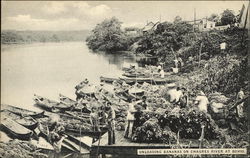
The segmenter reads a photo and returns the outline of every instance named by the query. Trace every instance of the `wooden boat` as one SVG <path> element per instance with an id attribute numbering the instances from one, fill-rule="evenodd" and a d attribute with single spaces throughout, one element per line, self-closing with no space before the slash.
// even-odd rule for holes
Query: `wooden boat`
<path id="1" fill-rule="evenodd" d="M 60 102 L 64 103 L 65 104 L 71 104 L 72 105 L 78 103 L 76 101 L 64 95 L 60 94 L 59 93 L 59 98 Z"/>
<path id="2" fill-rule="evenodd" d="M 131 87 L 128 91 L 128 93 L 134 95 L 138 95 L 142 96 L 143 95 L 145 91 L 144 90 L 139 88 L 133 87 L 132 89 Z"/>
<path id="3" fill-rule="evenodd" d="M 1 120 L 1 124 L 0 128 L 7 133 L 10 137 L 15 138 L 22 140 L 29 140 L 31 137 L 33 133 L 32 131 L 19 124 L 15 121 L 10 118 L 4 117 L 3 116 Z"/>
<path id="4" fill-rule="evenodd" d="M 33 130 L 38 126 L 38 122 L 30 116 L 27 116 L 23 117 L 14 113 L 11 112 L 7 110 L 5 110 L 1 112 L 1 114 L 2 116 L 10 118 L 18 123 L 23 126 L 31 130 Z"/>
<path id="5" fill-rule="evenodd" d="M 147 78 L 151 76 L 147 74 L 136 73 L 132 73 L 126 72 L 122 74 L 123 76 L 131 78 L 137 78 L 135 77 L 143 78 Z"/>
<path id="6" fill-rule="evenodd" d="M 54 149 L 54 147 L 43 137 L 39 137 L 38 140 L 33 139 L 29 142 L 37 148 L 35 149 L 41 150 L 46 152 L 47 151 L 53 151 Z"/>
<path id="7" fill-rule="evenodd" d="M 85 113 L 87 112 L 83 113 L 85 112 L 78 112 L 66 111 L 65 113 L 75 118 L 84 119 L 89 119 L 90 117 L 90 113 Z"/>
<path id="8" fill-rule="evenodd" d="M 136 83 L 136 82 L 141 84 L 145 82 L 147 83 L 158 84 L 163 84 L 167 83 L 167 80 L 166 79 L 158 78 L 127 78 L 123 77 L 121 78 L 120 79 L 120 80 L 125 81 L 127 83 Z"/>
<path id="9" fill-rule="evenodd" d="M 101 76 L 100 79 L 101 82 L 109 83 L 112 84 L 114 82 L 112 81 L 117 81 L 118 83 L 122 83 L 122 80 L 118 79 L 120 78 L 115 78 L 105 77 Z M 124 81 L 128 84 L 133 84 L 133 82 L 128 81 Z"/>
<path id="10" fill-rule="evenodd" d="M 95 93 L 96 91 L 95 86 L 93 85 L 87 85 L 83 87 L 78 90 L 77 91 L 78 94 L 85 94 L 90 95 Z"/>
<path id="11" fill-rule="evenodd" d="M 81 138 L 78 138 L 72 135 L 68 134 L 67 133 L 68 139 L 69 140 L 79 145 L 79 146 L 89 150 L 91 149 L 91 145 L 82 141 L 81 142 Z"/>
<path id="12" fill-rule="evenodd" d="M 10 105 L 5 104 L 1 104 L 1 110 L 7 110 L 20 116 L 31 116 L 33 118 L 37 118 L 48 117 L 46 116 L 44 111 L 40 112 L 31 111 L 26 109 L 24 109 Z"/>
<path id="13" fill-rule="evenodd" d="M 88 113 L 92 112 L 88 109 L 82 104 L 78 104 L 78 102 L 68 97 L 61 94 L 59 94 L 59 96 L 60 102 L 66 104 L 74 106 L 72 107 L 72 111 L 74 111 L 86 113 Z M 87 101 L 86 102 L 87 104 Z"/>
<path id="14" fill-rule="evenodd" d="M 35 96 L 34 101 L 36 102 L 36 106 L 37 105 L 43 109 L 47 110 L 48 111 L 54 112 L 58 112 L 70 110 L 72 109 L 72 105 L 61 103 L 45 98 L 37 95 L 33 95 Z"/>
<path id="15" fill-rule="evenodd" d="M 77 152 L 81 154 L 86 154 L 90 153 L 90 151 L 86 149 L 87 148 L 81 146 L 78 144 L 77 144 L 74 142 L 66 138 L 66 139 L 63 140 L 63 145 L 65 146 L 66 144 L 68 148 L 69 147 L 75 151 L 73 152 Z"/>

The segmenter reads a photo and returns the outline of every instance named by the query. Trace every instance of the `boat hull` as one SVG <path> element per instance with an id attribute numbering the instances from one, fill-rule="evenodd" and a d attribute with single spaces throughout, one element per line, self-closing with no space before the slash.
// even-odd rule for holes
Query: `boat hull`
<path id="1" fill-rule="evenodd" d="M 15 121 L 19 124 L 31 130 L 33 130 L 38 126 L 38 122 L 30 116 L 27 116 L 23 117 L 11 112 L 12 111 L 5 110 L 1 112 L 1 114 L 2 116 L 10 118 Z"/>
<path id="2" fill-rule="evenodd" d="M 1 130 L 5 131 L 7 135 L 8 135 L 13 138 L 16 138 L 22 140 L 30 140 L 30 139 L 33 134 L 34 133 L 30 130 L 19 124 L 13 120 L 9 118 L 4 118 L 1 120 L 1 124 L 0 126 Z"/>
<path id="3" fill-rule="evenodd" d="M 62 103 L 57 102 L 46 98 L 35 95 L 35 96 L 34 100 L 37 106 L 42 108 L 43 109 L 47 111 L 54 112 L 58 112 L 67 111 L 72 109 L 72 105 L 69 105 Z"/>
<path id="4" fill-rule="evenodd" d="M 11 105 L 1 104 L 1 110 L 7 110 L 11 112 L 20 116 L 31 116 L 33 118 L 39 118 L 48 117 L 46 116 L 44 111 L 40 112 L 30 111 L 31 110 L 24 109 L 17 107 Z"/>

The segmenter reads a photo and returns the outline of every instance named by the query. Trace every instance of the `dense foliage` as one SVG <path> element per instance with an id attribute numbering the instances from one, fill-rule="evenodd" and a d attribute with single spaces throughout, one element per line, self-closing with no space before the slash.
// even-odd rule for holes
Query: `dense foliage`
<path id="1" fill-rule="evenodd" d="M 180 132 L 180 138 L 191 139 L 200 139 L 202 132 L 201 126 L 204 125 L 204 138 L 209 140 L 216 139 L 220 136 L 220 132 L 218 127 L 213 120 L 210 115 L 201 112 L 197 109 L 193 108 L 187 108 L 183 109 L 177 108 L 172 108 L 168 107 L 168 108 L 157 110 L 153 112 L 149 112 L 143 113 L 140 119 L 140 126 L 136 128 L 135 132 L 133 136 L 132 140 L 138 142 L 158 142 L 167 141 L 165 142 L 173 141 L 177 138 L 176 133 Z"/>
<path id="2" fill-rule="evenodd" d="M 202 33 L 197 34 L 198 38 L 196 40 L 191 46 L 181 49 L 178 53 L 186 63 L 182 72 L 191 73 L 187 75 L 193 78 L 197 75 L 197 80 L 194 82 L 190 80 L 189 85 L 192 82 L 193 89 L 202 89 L 208 93 L 216 91 L 228 94 L 234 93 L 238 91 L 240 87 L 245 87 L 247 80 L 247 60 L 246 55 L 247 53 L 246 32 L 243 38 L 244 31 L 236 28 L 231 28 L 224 31 L 213 31 Z M 220 50 L 220 44 L 223 42 L 227 43 L 226 50 Z M 201 50 L 201 60 L 199 63 L 199 53 Z M 192 73 L 189 72 L 195 71 Z"/>
<path id="3" fill-rule="evenodd" d="M 235 16 L 232 10 L 227 9 L 225 10 L 224 10 L 222 14 L 221 21 L 222 25 L 232 24 L 234 22 Z"/>
<path id="4" fill-rule="evenodd" d="M 175 51 L 179 50 L 180 48 L 189 44 L 189 43 L 185 41 L 185 36 L 189 34 L 192 30 L 192 26 L 191 25 L 181 21 L 181 19 L 177 18 L 176 19 L 174 23 L 164 22 L 159 24 L 154 32 L 150 32 L 143 35 L 139 41 L 139 46 L 136 51 L 139 53 L 148 54 L 159 57 L 163 60 L 166 58 L 170 58 L 174 56 L 172 50 Z"/>
<path id="5" fill-rule="evenodd" d="M 96 25 L 96 26 L 92 31 L 92 32 L 90 36 L 89 35 L 86 41 L 89 48 L 93 50 L 106 51 L 113 51 L 126 50 L 127 46 L 125 38 L 125 34 L 121 29 L 121 23 L 117 18 L 113 17 L 114 18 L 104 20 L 102 23 Z"/>

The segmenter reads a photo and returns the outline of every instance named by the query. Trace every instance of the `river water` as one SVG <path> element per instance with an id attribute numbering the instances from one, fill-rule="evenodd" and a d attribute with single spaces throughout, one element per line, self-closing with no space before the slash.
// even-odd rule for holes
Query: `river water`
<path id="1" fill-rule="evenodd" d="M 115 52 L 111 54 L 101 52 L 99 53 L 94 53 L 90 51 L 84 42 L 67 42 L 63 43 L 41 43 L 17 45 L 2 45 L 1 52 L 1 104 L 8 104 L 37 111 L 40 110 L 33 106 L 34 102 L 32 98 L 34 94 L 40 95 L 54 100 L 58 100 L 58 94 L 60 93 L 72 98 L 75 98 L 74 87 L 85 78 L 89 79 L 91 83 L 99 84 L 99 77 L 102 76 L 116 77 L 121 75 L 122 73 L 121 69 L 124 64 L 135 63 L 134 59 L 126 53 L 119 53 Z"/>

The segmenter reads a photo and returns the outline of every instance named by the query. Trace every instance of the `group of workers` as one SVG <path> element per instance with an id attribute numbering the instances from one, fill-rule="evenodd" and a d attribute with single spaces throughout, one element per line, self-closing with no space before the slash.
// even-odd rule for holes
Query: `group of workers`
<path id="1" fill-rule="evenodd" d="M 125 131 L 124 138 L 128 138 L 128 139 L 132 138 L 132 135 L 137 127 L 140 126 L 140 116 L 141 116 L 143 111 L 147 111 L 148 109 L 147 103 L 146 100 L 146 96 L 144 96 L 143 95 L 142 100 L 136 101 L 136 99 L 132 99 L 132 100 L 128 105 L 127 115 Z"/>
<path id="2" fill-rule="evenodd" d="M 93 106 L 91 109 L 90 117 L 90 121 L 94 132 L 101 132 L 100 126 L 103 126 L 108 129 L 108 144 L 110 145 L 115 144 L 115 115 L 116 117 L 115 111 L 111 105 L 111 103 L 110 102 L 106 102 L 101 106 L 97 107 Z"/>
<path id="3" fill-rule="evenodd" d="M 90 122 L 92 126 L 92 131 L 95 132 L 101 132 L 101 127 L 109 129 L 108 130 L 108 138 L 109 136 L 108 145 L 115 144 L 115 131 L 114 133 L 115 127 L 115 115 L 116 117 L 115 111 L 111 105 L 111 102 L 104 97 L 103 92 L 102 85 L 101 83 L 101 87 L 95 87 L 95 91 L 96 90 L 94 94 L 87 94 L 78 96 L 78 106 L 83 107 L 84 107 L 83 110 L 87 111 L 87 109 L 90 109 Z M 82 88 L 88 86 L 89 82 L 86 78 L 82 83 L 77 86 Z M 87 106 L 85 102 L 87 101 L 90 106 Z M 93 139 L 94 143 L 95 139 Z"/>
<path id="4" fill-rule="evenodd" d="M 91 109 L 90 117 L 90 121 L 93 127 L 93 131 L 100 131 L 100 125 L 104 125 L 104 126 L 108 127 L 108 145 L 115 144 L 115 112 L 110 101 L 104 101 L 101 106 L 97 107 L 93 106 Z M 146 96 L 142 96 L 140 101 L 136 100 L 137 98 L 132 99 L 128 104 L 126 124 L 124 136 L 126 138 L 131 138 L 134 131 L 139 125 L 140 119 L 139 121 L 141 115 L 143 111 L 147 111 L 148 109 Z M 166 101 L 168 101 L 174 105 L 181 107 L 179 108 L 184 108 L 189 107 L 189 95 L 187 89 L 179 86 L 173 85 L 172 87 L 168 87 L 167 96 Z M 192 106 L 197 107 L 201 111 L 208 113 L 209 102 L 208 98 L 202 90 L 197 95 L 192 103 Z M 125 83 L 120 84 L 116 82 L 113 83 L 115 89 L 123 88 L 121 89 L 126 89 L 130 86 Z M 235 107 L 239 117 L 242 118 L 242 109 L 243 103 Z M 244 97 L 244 93 L 241 89 L 237 96 L 238 99 L 242 99 Z M 157 68 L 162 77 L 164 77 L 164 71 L 162 67 L 158 66 Z M 88 82 L 84 83 L 87 84 Z"/>
<path id="5" fill-rule="evenodd" d="M 52 153 L 51 157 L 55 158 L 59 158 L 60 156 L 62 145 L 63 140 L 68 137 L 65 133 L 65 129 L 62 124 L 58 122 L 55 118 L 50 118 L 48 121 L 49 126 L 47 125 L 46 127 L 41 124 L 42 123 L 38 121 L 38 129 L 44 132 L 41 132 L 37 135 L 40 136 L 45 136 L 50 144 L 53 146 L 54 150 Z"/>

